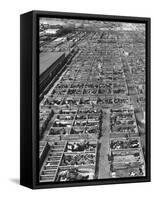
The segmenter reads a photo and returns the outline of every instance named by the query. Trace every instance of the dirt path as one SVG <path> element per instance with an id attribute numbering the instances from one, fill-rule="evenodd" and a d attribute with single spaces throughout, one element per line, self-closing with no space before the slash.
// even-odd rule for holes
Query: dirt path
<path id="1" fill-rule="evenodd" d="M 99 179 L 106 178 L 110 178 L 110 166 L 108 161 L 109 145 L 109 134 L 110 129 L 109 124 L 110 124 L 109 117 L 109 110 L 110 109 L 106 110 L 106 114 L 107 112 L 105 119 L 103 120 L 102 127 L 102 135 L 99 141 L 100 143 L 99 155 L 98 164 L 98 177 Z"/>

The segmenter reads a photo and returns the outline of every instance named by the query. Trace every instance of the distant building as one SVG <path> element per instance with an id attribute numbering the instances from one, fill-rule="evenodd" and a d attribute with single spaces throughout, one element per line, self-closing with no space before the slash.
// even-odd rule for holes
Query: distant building
<path id="1" fill-rule="evenodd" d="M 46 34 L 56 34 L 57 33 L 59 29 L 47 29 L 43 32 Z"/>

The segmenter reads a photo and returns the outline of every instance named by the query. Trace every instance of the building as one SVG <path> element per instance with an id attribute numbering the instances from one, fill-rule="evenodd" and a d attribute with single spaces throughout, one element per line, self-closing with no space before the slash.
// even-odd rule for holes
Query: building
<path id="1" fill-rule="evenodd" d="M 63 52 L 44 52 L 40 54 L 40 69 L 39 74 L 40 80 L 39 84 L 40 94 L 44 91 L 47 86 L 57 73 L 62 67 L 65 59 L 65 53 Z"/>

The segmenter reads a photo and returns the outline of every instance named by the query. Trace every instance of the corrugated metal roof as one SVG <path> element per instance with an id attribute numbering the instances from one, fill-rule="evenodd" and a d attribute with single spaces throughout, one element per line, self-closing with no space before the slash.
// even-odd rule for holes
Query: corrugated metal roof
<path id="1" fill-rule="evenodd" d="M 64 52 L 43 52 L 45 53 L 41 53 L 40 56 L 40 71 L 39 73 L 40 75 L 48 69 L 54 62 L 64 54 Z"/>

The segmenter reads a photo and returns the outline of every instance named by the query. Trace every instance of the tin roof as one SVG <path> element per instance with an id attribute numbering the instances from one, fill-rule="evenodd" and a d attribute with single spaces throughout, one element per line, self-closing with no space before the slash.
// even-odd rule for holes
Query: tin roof
<path id="1" fill-rule="evenodd" d="M 56 60 L 60 58 L 64 53 L 65 52 L 44 52 L 40 54 L 40 59 L 39 57 L 40 61 L 40 69 L 39 73 L 40 75 L 46 71 L 52 64 L 56 62 Z"/>

